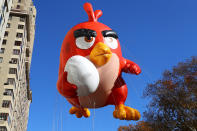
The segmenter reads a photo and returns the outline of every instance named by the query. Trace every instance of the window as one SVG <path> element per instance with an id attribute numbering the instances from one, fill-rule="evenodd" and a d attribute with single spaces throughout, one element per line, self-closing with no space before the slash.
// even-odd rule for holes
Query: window
<path id="1" fill-rule="evenodd" d="M 3 40 L 2 45 L 6 45 L 7 40 Z"/>
<path id="2" fill-rule="evenodd" d="M 9 74 L 17 74 L 17 69 L 15 68 L 9 68 Z"/>
<path id="3" fill-rule="evenodd" d="M 10 85 L 14 85 L 15 83 L 15 79 L 13 78 L 8 78 L 7 80 L 7 84 Z"/>
<path id="4" fill-rule="evenodd" d="M 12 100 L 14 100 L 14 94 L 12 89 L 5 89 L 4 93 L 3 94 L 3 95 L 8 96 L 12 96 Z"/>
<path id="5" fill-rule="evenodd" d="M 17 64 L 18 63 L 18 59 L 16 58 L 11 58 L 11 61 L 8 62 L 11 64 Z"/>
<path id="6" fill-rule="evenodd" d="M 6 28 L 10 28 L 10 23 L 7 23 L 7 24 Z"/>
<path id="7" fill-rule="evenodd" d="M 0 63 L 4 62 L 3 61 L 3 57 L 0 57 Z"/>
<path id="8" fill-rule="evenodd" d="M 0 126 L 0 131 L 7 131 L 7 130 L 6 126 Z"/>
<path id="9" fill-rule="evenodd" d="M 6 121 L 8 116 L 8 113 L 0 113 L 0 120 L 2 120 Z"/>
<path id="10" fill-rule="evenodd" d="M 10 100 L 3 100 L 2 105 L 2 107 L 7 108 L 11 107 L 10 106 L 11 102 Z"/>
<path id="11" fill-rule="evenodd" d="M 8 36 L 8 32 L 6 31 L 4 35 L 4 37 L 7 37 Z"/>
<path id="12" fill-rule="evenodd" d="M 21 0 L 18 0 L 18 3 L 21 3 Z"/>
<path id="13" fill-rule="evenodd" d="M 0 131 L 7 131 L 7 127 L 5 126 L 0 126 Z"/>
<path id="14" fill-rule="evenodd" d="M 20 17 L 20 21 L 23 22 L 25 22 L 25 18 L 24 17 Z"/>
<path id="15" fill-rule="evenodd" d="M 20 9 L 20 5 L 17 5 L 16 9 Z"/>
<path id="16" fill-rule="evenodd" d="M 23 34 L 21 33 L 17 33 L 16 36 L 18 38 L 22 38 Z"/>
<path id="17" fill-rule="evenodd" d="M 3 94 L 3 95 L 8 96 L 12 96 L 13 94 L 13 90 L 11 89 L 5 89 L 4 93 Z"/>
<path id="18" fill-rule="evenodd" d="M 20 54 L 20 50 L 18 49 L 14 49 L 13 52 L 14 55 L 19 55 Z"/>
<path id="19" fill-rule="evenodd" d="M 1 48 L 0 50 L 0 54 L 3 54 L 5 52 L 5 48 Z"/>
<path id="20" fill-rule="evenodd" d="M 12 20 L 12 16 L 10 14 L 8 20 Z"/>
<path id="21" fill-rule="evenodd" d="M 30 51 L 29 53 L 29 48 L 26 48 L 26 57 L 29 57 Z"/>
<path id="22" fill-rule="evenodd" d="M 19 41 L 15 41 L 15 46 L 21 46 L 21 43 L 23 42 Z"/>
<path id="23" fill-rule="evenodd" d="M 24 25 L 18 25 L 18 29 L 24 29 Z"/>

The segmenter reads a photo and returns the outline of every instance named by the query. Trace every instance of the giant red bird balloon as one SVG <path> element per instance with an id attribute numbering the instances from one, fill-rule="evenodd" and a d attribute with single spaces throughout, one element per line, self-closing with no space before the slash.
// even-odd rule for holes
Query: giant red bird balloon
<path id="1" fill-rule="evenodd" d="M 91 3 L 85 3 L 84 8 L 88 15 L 89 21 L 81 23 L 73 27 L 67 34 L 62 44 L 60 56 L 59 76 L 57 84 L 57 88 L 60 94 L 64 96 L 73 106 L 70 110 L 70 113 L 75 115 L 79 118 L 83 116 L 88 117 L 90 116 L 90 112 L 87 108 L 96 108 L 103 107 L 110 104 L 115 105 L 115 109 L 113 113 L 113 117 L 123 120 L 137 120 L 140 118 L 140 114 L 137 110 L 130 107 L 123 105 L 127 97 L 127 86 L 122 77 L 122 72 L 124 72 L 138 75 L 141 71 L 138 65 L 131 61 L 122 57 L 121 47 L 119 42 L 117 33 L 113 30 L 107 26 L 97 21 L 100 16 L 102 15 L 102 11 L 100 10 L 93 11 Z"/>

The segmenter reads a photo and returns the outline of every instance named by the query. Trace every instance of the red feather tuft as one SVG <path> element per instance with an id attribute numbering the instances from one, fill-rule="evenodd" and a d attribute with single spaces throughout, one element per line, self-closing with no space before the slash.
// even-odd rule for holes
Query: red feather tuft
<path id="1" fill-rule="evenodd" d="M 102 11 L 101 10 L 97 10 L 94 12 L 91 4 L 89 3 L 85 3 L 84 5 L 84 9 L 88 15 L 89 19 L 89 21 L 97 22 L 97 19 L 102 15 Z"/>
<path id="2" fill-rule="evenodd" d="M 101 14 L 103 14 L 101 10 L 96 10 L 94 13 L 96 21 L 99 20 L 97 19 L 103 15 Z"/>

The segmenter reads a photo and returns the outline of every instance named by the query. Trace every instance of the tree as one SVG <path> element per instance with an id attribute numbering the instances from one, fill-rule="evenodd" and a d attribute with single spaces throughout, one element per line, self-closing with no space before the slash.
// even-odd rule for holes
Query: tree
<path id="1" fill-rule="evenodd" d="M 148 104 L 148 109 L 144 114 L 145 121 L 149 122 L 150 125 L 156 130 L 170 131 L 174 130 L 193 131 L 197 130 L 197 57 L 192 57 L 191 59 L 186 61 L 186 62 L 179 63 L 176 67 L 174 67 L 172 71 L 167 70 L 163 73 L 163 77 L 159 80 L 152 84 L 149 84 L 144 92 L 144 97 L 148 97 L 151 98 L 151 101 L 149 105 Z"/>
<path id="2" fill-rule="evenodd" d="M 158 80 L 152 84 L 148 84 L 144 92 L 143 96 L 146 98 L 150 98 L 150 102 L 147 107 L 147 111 L 144 112 L 144 121 L 139 122 L 135 125 L 124 126 L 120 127 L 118 131 L 197 131 L 197 57 L 192 57 L 192 58 L 184 62 L 179 63 L 177 66 L 173 67 L 172 71 L 168 70 L 164 71 L 162 78 Z"/>
<path id="3" fill-rule="evenodd" d="M 139 123 L 138 121 L 136 125 L 122 126 L 119 127 L 118 131 L 153 131 L 153 130 L 149 124 L 148 122 L 143 121 L 139 121 Z"/>

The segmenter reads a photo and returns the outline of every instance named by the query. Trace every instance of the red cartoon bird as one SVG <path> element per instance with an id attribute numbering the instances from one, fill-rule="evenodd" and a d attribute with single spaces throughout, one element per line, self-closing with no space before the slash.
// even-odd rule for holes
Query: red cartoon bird
<path id="1" fill-rule="evenodd" d="M 70 114 L 75 114 L 79 118 L 83 116 L 88 117 L 90 116 L 90 112 L 87 108 L 96 108 L 103 107 L 110 104 L 115 105 L 115 109 L 113 113 L 113 117 L 123 120 L 139 120 L 140 114 L 137 110 L 130 107 L 123 105 L 127 97 L 127 88 L 126 84 L 123 79 L 121 74 L 124 72 L 138 75 L 141 71 L 138 65 L 131 61 L 122 57 L 121 49 L 117 33 L 107 26 L 96 21 L 102 15 L 102 11 L 100 10 L 93 11 L 91 3 L 85 3 L 84 8 L 87 13 L 89 18 L 88 22 L 81 23 L 73 27 L 67 34 L 63 42 L 60 55 L 59 78 L 57 84 L 57 88 L 60 94 L 64 96 L 73 106 L 70 110 Z"/>

